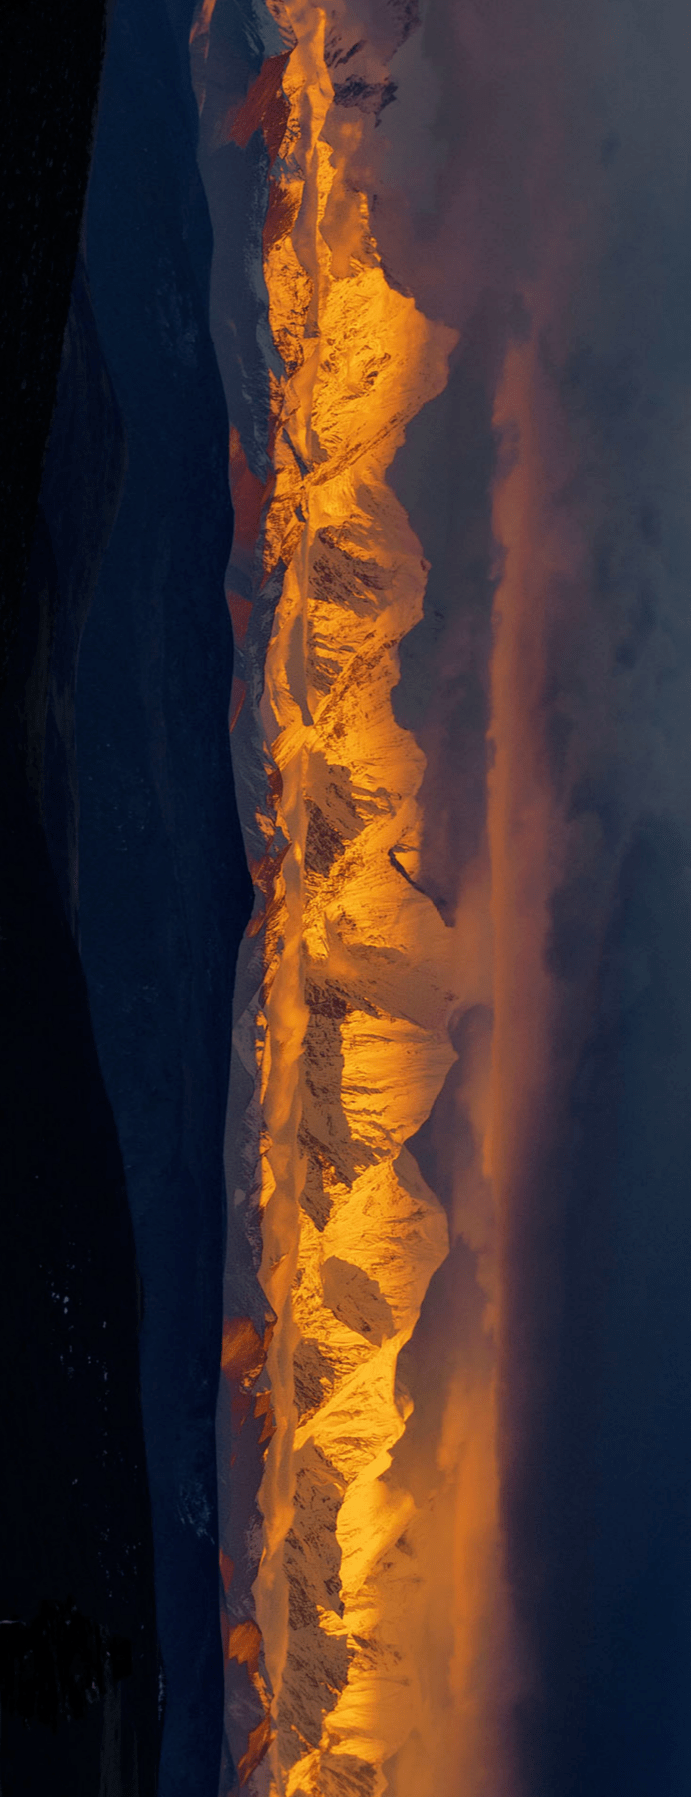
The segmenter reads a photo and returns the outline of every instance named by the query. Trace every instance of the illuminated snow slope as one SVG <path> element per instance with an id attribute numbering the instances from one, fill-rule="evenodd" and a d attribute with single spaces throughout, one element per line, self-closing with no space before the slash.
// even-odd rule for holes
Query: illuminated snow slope
<path id="1" fill-rule="evenodd" d="M 266 60 L 242 96 L 218 47 L 223 0 L 204 0 L 191 45 L 202 112 L 202 155 L 260 153 L 254 200 L 265 220 L 248 280 L 256 300 L 256 369 L 237 351 L 253 426 L 231 433 L 231 473 L 238 520 L 229 595 L 240 649 L 233 701 L 235 775 L 258 901 L 240 964 L 228 1154 L 231 1207 L 225 1370 L 219 1425 L 227 1689 L 227 1739 L 247 1790 L 293 1797 L 372 1797 L 387 1786 L 381 1769 L 414 1728 L 421 1699 L 405 1616 L 421 1577 L 406 1529 L 415 1511 L 411 1495 L 386 1481 L 391 1449 L 404 1430 L 409 1401 L 396 1387 L 397 1356 L 412 1333 L 427 1285 L 449 1249 L 446 1216 L 403 1145 L 427 1117 L 454 1057 L 446 1028 L 455 1006 L 452 935 L 416 882 L 422 754 L 392 716 L 391 691 L 398 678 L 397 646 L 421 615 L 426 576 L 419 543 L 384 477 L 411 417 L 444 386 L 453 336 L 386 283 L 362 196 L 349 183 L 348 162 L 386 92 L 386 66 L 363 38 L 358 21 L 299 2 L 253 18 Z M 234 1244 L 249 1242 L 260 1283 L 241 1304 Z M 351 98 L 333 106 L 339 66 L 347 62 Z"/>

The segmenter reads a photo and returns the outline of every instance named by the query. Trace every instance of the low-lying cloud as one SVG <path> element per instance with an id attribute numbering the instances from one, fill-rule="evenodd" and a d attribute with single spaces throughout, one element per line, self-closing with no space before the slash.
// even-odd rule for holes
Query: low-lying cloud
<path id="1" fill-rule="evenodd" d="M 586 5 L 430 2 L 420 34 L 411 36 L 390 64 L 399 96 L 361 143 L 361 172 L 387 268 L 427 312 L 461 333 L 447 393 L 413 424 L 392 475 L 431 564 L 424 621 L 402 647 L 398 713 L 426 749 L 424 878 L 446 920 L 490 843 L 494 937 L 494 1045 L 485 1151 L 499 1213 L 499 1449 L 504 1553 L 524 1695 L 505 1679 L 512 1737 L 510 1788 L 529 1797 L 688 1789 L 684 1693 L 688 1685 L 691 1570 L 685 1528 L 691 1471 L 687 1443 L 691 1398 L 691 1330 L 682 1296 L 691 1278 L 686 1182 L 691 1036 L 688 939 L 691 850 L 691 648 L 688 480 L 691 359 L 688 102 L 691 20 L 677 1 Z M 470 1303 L 467 1280 L 442 1291 L 438 1274 L 437 1337 L 462 1340 Z M 463 1125 L 449 1101 L 421 1147 L 450 1169 L 462 1151 Z M 425 1428 L 424 1349 L 425 1313 L 408 1355 L 420 1387 L 406 1440 Z"/>

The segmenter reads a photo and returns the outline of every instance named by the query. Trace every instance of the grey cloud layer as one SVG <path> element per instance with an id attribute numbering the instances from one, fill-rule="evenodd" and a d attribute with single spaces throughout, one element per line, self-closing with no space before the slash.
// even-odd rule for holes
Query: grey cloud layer
<path id="1" fill-rule="evenodd" d="M 448 392 L 412 428 L 393 477 L 432 564 L 424 621 L 403 647 L 397 708 L 425 746 L 426 876 L 442 911 L 452 909 L 455 884 L 482 842 L 491 610 L 497 567 L 489 522 L 498 451 L 490 420 L 505 345 L 531 334 L 537 352 L 533 411 L 544 463 L 541 520 L 563 551 L 545 598 L 544 680 L 533 720 L 563 858 L 561 879 L 549 899 L 545 955 L 555 986 L 554 1054 L 572 1069 L 551 1114 L 535 1118 L 535 1159 L 517 1174 L 517 1208 L 508 1248 L 509 1311 L 516 1358 L 505 1365 L 505 1511 L 510 1577 L 535 1685 L 515 1717 L 516 1783 L 525 1797 L 685 1795 L 691 1771 L 684 1712 L 690 1669 L 691 1565 L 686 1521 L 691 1497 L 691 1242 L 688 1219 L 691 1022 L 689 883 L 691 879 L 691 544 L 688 500 L 691 402 L 691 23 L 687 7 L 676 4 L 465 4 L 431 0 L 422 30 L 392 62 L 400 96 L 362 153 L 388 265 L 428 312 L 459 328 L 461 340 Z M 460 1300 L 449 1285 L 444 1333 Z M 446 1119 L 448 1165 L 456 1151 Z"/>

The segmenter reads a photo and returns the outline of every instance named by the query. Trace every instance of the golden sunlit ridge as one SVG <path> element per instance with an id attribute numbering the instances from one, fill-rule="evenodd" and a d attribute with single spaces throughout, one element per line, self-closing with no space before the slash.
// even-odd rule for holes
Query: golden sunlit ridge
<path id="1" fill-rule="evenodd" d="M 254 1797 L 375 1797 L 389 1787 L 385 1767 L 402 1754 L 398 1791 L 431 1797 L 452 1746 L 440 1729 L 425 1662 L 430 1606 L 450 1603 L 455 1576 L 471 1596 L 451 1620 L 451 1689 L 459 1696 L 468 1754 L 474 1751 L 472 1678 L 479 1598 L 496 1522 L 492 1399 L 488 1393 L 454 1385 L 438 1461 L 454 1565 L 440 1568 L 431 1495 L 425 1516 L 403 1483 L 386 1478 L 412 1404 L 397 1382 L 397 1360 L 416 1323 L 431 1277 L 449 1252 L 447 1216 L 404 1145 L 428 1116 L 454 1058 L 447 1027 L 460 1002 L 483 998 L 482 978 L 417 882 L 421 823 L 417 800 L 425 757 L 392 715 L 400 642 L 422 616 L 427 570 L 421 547 L 385 477 L 410 420 L 445 384 L 454 333 L 425 319 L 410 298 L 389 286 L 371 233 L 366 200 L 348 177 L 363 125 L 358 112 L 335 116 L 322 9 L 297 1 L 271 9 L 286 50 L 268 58 L 243 102 L 224 117 L 220 137 L 242 148 L 261 130 L 272 162 L 262 239 L 270 331 L 268 475 L 253 473 L 238 430 L 231 432 L 231 482 L 236 513 L 234 564 L 250 575 L 252 595 L 229 593 L 240 659 L 231 708 L 236 776 L 256 895 L 255 914 L 241 952 L 235 1036 L 236 1081 L 251 1078 L 253 1095 L 233 1115 L 228 1172 L 233 1203 L 253 1241 L 267 1307 L 266 1329 L 234 1316 L 226 1321 L 222 1402 L 233 1420 L 228 1507 L 221 1515 L 227 1735 L 241 1782 Z M 238 1540 L 232 1489 L 261 1443 L 260 1529 Z M 237 1552 L 257 1563 L 251 1600 L 233 1577 Z M 214 6 L 207 6 L 196 36 L 208 30 Z"/>

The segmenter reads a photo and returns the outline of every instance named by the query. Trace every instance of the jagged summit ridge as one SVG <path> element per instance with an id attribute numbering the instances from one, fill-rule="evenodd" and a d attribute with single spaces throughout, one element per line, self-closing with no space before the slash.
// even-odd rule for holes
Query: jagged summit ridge
<path id="1" fill-rule="evenodd" d="M 229 583 L 240 648 L 233 706 L 235 765 L 258 902 L 239 967 L 228 1163 L 232 1242 L 244 1241 L 259 1280 L 242 1332 L 231 1313 L 224 1405 L 235 1406 L 234 1471 L 221 1502 L 226 1574 L 229 1741 L 251 1797 L 374 1797 L 386 1787 L 382 1768 L 412 1727 L 417 1677 L 405 1628 L 406 1607 L 419 1575 L 407 1530 L 415 1509 L 411 1495 L 386 1482 L 393 1447 L 404 1431 L 409 1404 L 397 1386 L 397 1357 L 413 1331 L 429 1281 L 449 1250 L 446 1216 L 404 1145 L 426 1119 L 454 1058 L 447 1027 L 456 1005 L 448 930 L 415 879 L 423 756 L 392 715 L 399 642 L 421 616 L 427 568 L 405 513 L 385 481 L 409 419 L 445 384 L 453 333 L 425 321 L 412 300 L 388 285 L 363 200 L 348 178 L 348 149 L 371 124 L 372 94 L 386 91 L 386 58 L 407 30 L 407 19 L 388 7 L 362 31 L 343 9 L 332 13 L 280 0 L 281 55 L 223 114 L 226 141 L 250 150 L 261 127 L 265 143 L 263 262 L 252 278 L 254 294 L 265 294 L 266 477 L 251 433 L 230 445 L 238 519 Z M 257 1508 L 248 1490 L 264 1464 Z"/>

